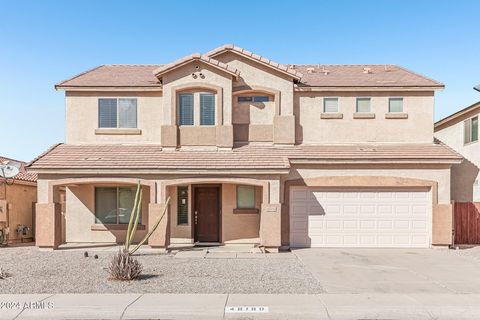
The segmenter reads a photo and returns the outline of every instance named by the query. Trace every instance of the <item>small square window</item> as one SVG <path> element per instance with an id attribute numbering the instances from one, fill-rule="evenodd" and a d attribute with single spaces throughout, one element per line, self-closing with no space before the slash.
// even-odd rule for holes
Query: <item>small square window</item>
<path id="1" fill-rule="evenodd" d="M 389 112 L 392 113 L 399 112 L 399 113 L 403 112 L 403 98 L 389 98 Z"/>
<path id="2" fill-rule="evenodd" d="M 324 108 L 323 112 L 326 113 L 337 113 L 338 111 L 338 98 L 324 98 Z"/>
<path id="3" fill-rule="evenodd" d="M 238 186 L 237 187 L 237 209 L 254 209 L 255 207 L 255 186 L 252 186 L 240 185 Z"/>
<path id="4" fill-rule="evenodd" d="M 371 99 L 369 98 L 357 98 L 356 103 L 356 112 L 359 113 L 367 113 L 371 112 Z"/>

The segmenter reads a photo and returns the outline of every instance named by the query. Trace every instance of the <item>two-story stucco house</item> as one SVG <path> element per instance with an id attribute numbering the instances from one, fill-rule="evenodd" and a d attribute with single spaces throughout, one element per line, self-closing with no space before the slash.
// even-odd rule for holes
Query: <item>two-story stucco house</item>
<path id="1" fill-rule="evenodd" d="M 464 202 L 480 201 L 480 153 L 479 132 L 480 102 L 477 102 L 435 123 L 435 137 L 455 150 L 464 157 L 464 161 L 460 164 L 453 165 L 451 171 L 451 197 L 453 201 Z"/>
<path id="2" fill-rule="evenodd" d="M 188 243 L 257 244 L 273 250 L 284 247 L 426 247 L 451 243 L 452 208 L 450 202 L 450 167 L 462 161 L 462 157 L 447 146 L 433 140 L 434 91 L 443 88 L 442 84 L 395 65 L 282 65 L 236 46 L 225 45 L 203 55 L 194 54 L 165 65 L 102 65 L 55 85 L 66 94 L 66 143 L 54 146 L 31 163 L 30 170 L 38 173 L 37 242 L 38 247 L 56 248 L 63 242 L 108 242 L 123 241 L 136 184 L 139 180 L 144 189 L 143 208 L 138 237 L 143 236 L 161 213 L 167 198 L 171 199 L 167 216 L 149 240 L 150 246 L 157 247 Z M 60 195 L 65 192 L 65 215 L 60 210 Z"/>

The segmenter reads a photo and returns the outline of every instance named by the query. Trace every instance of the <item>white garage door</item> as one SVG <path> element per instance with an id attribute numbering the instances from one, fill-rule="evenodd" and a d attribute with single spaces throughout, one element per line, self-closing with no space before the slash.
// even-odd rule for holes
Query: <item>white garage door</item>
<path id="1" fill-rule="evenodd" d="M 290 193 L 290 247 L 429 247 L 431 236 L 431 197 L 429 191 L 348 191 L 334 192 L 304 187 L 292 187 Z"/>

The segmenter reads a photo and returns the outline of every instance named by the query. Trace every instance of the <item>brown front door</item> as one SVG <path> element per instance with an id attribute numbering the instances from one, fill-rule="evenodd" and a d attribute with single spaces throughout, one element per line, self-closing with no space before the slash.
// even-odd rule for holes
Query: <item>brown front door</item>
<path id="1" fill-rule="evenodd" d="M 211 186 L 205 187 L 195 187 L 195 192 L 194 196 L 195 200 L 194 206 L 195 240 L 199 242 L 219 242 L 219 211 L 220 207 L 219 203 L 220 187 L 216 186 Z"/>

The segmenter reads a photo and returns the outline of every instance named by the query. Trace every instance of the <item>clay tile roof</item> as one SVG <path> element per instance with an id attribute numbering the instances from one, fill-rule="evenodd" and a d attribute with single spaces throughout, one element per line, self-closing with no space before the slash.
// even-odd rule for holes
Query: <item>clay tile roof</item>
<path id="1" fill-rule="evenodd" d="M 429 144 L 387 144 L 375 145 L 371 144 L 359 145 L 308 145 L 277 147 L 247 146 L 236 148 L 231 151 L 163 151 L 160 146 L 148 145 L 70 145 L 60 144 L 32 162 L 29 166 L 33 169 L 133 169 L 200 170 L 259 170 L 288 169 L 291 163 L 302 161 L 313 162 L 335 161 L 334 162 L 367 160 L 372 161 L 419 162 L 423 161 L 432 162 L 446 161 L 455 162 L 460 162 L 462 157 L 444 144 L 437 142 Z"/>
<path id="2" fill-rule="evenodd" d="M 281 72 L 289 75 L 296 79 L 301 79 L 303 75 L 298 71 L 294 69 L 281 64 L 277 63 L 266 58 L 253 53 L 249 51 L 239 47 L 232 44 L 226 44 L 215 49 L 205 54 L 208 56 L 214 57 L 222 53 L 229 51 L 235 52 L 248 58 L 256 61 L 268 66 Z"/>
<path id="3" fill-rule="evenodd" d="M 240 75 L 240 71 L 229 65 L 218 61 L 213 58 L 222 53 L 230 51 L 257 62 L 290 76 L 298 82 L 298 86 L 302 88 L 315 87 L 410 87 L 443 88 L 444 84 L 396 65 L 311 65 L 306 64 L 290 65 L 283 65 L 234 45 L 224 45 L 203 55 L 196 53 L 165 65 L 102 65 L 77 75 L 56 85 L 57 89 L 92 87 L 146 88 L 161 89 L 161 85 L 158 76 L 167 71 L 196 59 L 200 60 L 236 76 Z"/>
<path id="4" fill-rule="evenodd" d="M 25 162 L 12 159 L 6 157 L 0 156 L 0 163 L 6 162 L 7 161 L 11 161 L 15 162 L 20 163 L 20 170 L 19 174 L 13 179 L 29 182 L 36 182 L 37 180 L 37 174 L 35 173 L 31 173 L 27 172 L 26 168 L 27 164 Z"/>
<path id="5" fill-rule="evenodd" d="M 163 74 L 193 61 L 200 61 L 215 67 L 228 73 L 238 77 L 239 71 L 235 68 L 226 64 L 216 60 L 206 55 L 202 55 L 198 53 L 193 54 L 177 60 L 171 63 L 162 66 L 154 70 L 153 73 L 156 77 L 161 77 L 159 76 Z"/>
<path id="6" fill-rule="evenodd" d="M 77 75 L 69 79 L 63 81 L 54 86 L 58 89 L 68 87 L 153 87 L 151 88 L 161 87 L 160 81 L 154 76 L 153 71 L 162 65 L 102 65 Z"/>
<path id="7" fill-rule="evenodd" d="M 428 87 L 443 88 L 444 84 L 418 74 L 399 66 L 393 65 L 298 65 L 295 67 L 305 75 L 302 78 L 300 86 L 329 87 Z"/>

